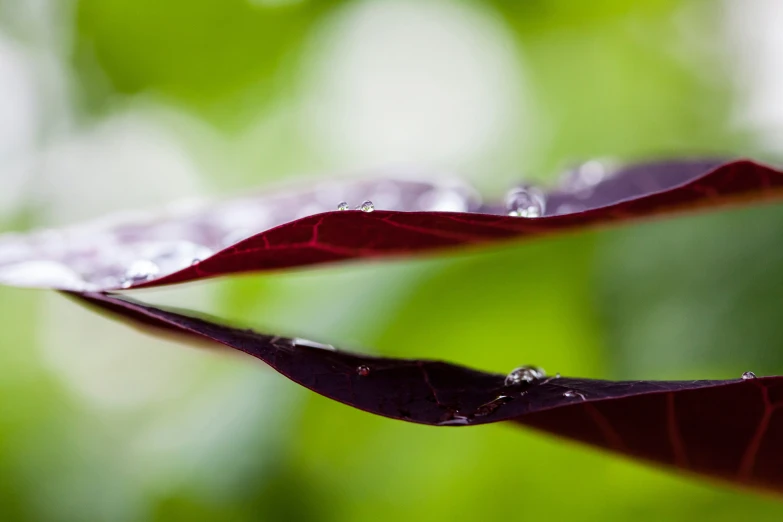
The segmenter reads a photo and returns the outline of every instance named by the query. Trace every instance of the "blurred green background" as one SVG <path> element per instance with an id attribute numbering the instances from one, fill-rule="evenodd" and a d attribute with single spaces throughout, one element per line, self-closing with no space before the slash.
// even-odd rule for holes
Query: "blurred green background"
<path id="1" fill-rule="evenodd" d="M 601 156 L 630 160 L 710 154 L 779 158 L 783 124 L 782 11 L 777 0 L 518 1 L 74 0 L 0 0 L 0 231 L 62 225 L 121 209 L 147 208 L 186 197 L 229 195 L 283 180 L 321 179 L 339 175 L 370 176 L 387 168 L 414 168 L 423 173 L 453 173 L 494 198 L 520 180 L 548 180 L 570 163 Z M 508 425 L 455 429 L 423 427 L 370 416 L 311 394 L 246 357 L 206 351 L 145 337 L 48 292 L 0 288 L 0 517 L 7 521 L 520 520 L 779 520 L 783 506 L 767 498 L 684 477 Z M 375 353 L 443 359 L 497 372 L 535 362 L 553 373 L 604 378 L 733 378 L 750 369 L 761 375 L 783 373 L 783 322 L 778 318 L 783 291 L 783 208 L 769 207 L 687 218 L 448 256 L 345 265 L 191 285 L 187 288 L 141 293 L 143 299 L 195 308 L 268 332 L 300 336 Z"/>

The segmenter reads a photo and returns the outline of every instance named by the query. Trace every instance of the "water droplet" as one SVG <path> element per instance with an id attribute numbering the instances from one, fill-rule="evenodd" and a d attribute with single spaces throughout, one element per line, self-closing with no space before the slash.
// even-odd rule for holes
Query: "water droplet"
<path id="1" fill-rule="evenodd" d="M 563 393 L 563 397 L 570 398 L 576 398 L 578 397 L 582 399 L 582 400 L 586 400 L 585 395 L 579 392 L 571 390 L 569 390 Z"/>
<path id="2" fill-rule="evenodd" d="M 159 269 L 158 265 L 148 260 L 140 260 L 133 262 L 127 270 L 122 281 L 122 288 L 128 288 L 137 283 L 148 281 L 154 278 L 159 273 Z"/>
<path id="3" fill-rule="evenodd" d="M 744 380 L 756 379 L 758 377 L 751 371 L 747 371 L 742 374 L 741 378 Z"/>
<path id="4" fill-rule="evenodd" d="M 497 397 L 497 398 L 478 407 L 474 413 L 474 416 L 485 416 L 490 414 L 496 410 L 504 404 L 513 400 L 511 396 L 501 395 Z"/>
<path id="5" fill-rule="evenodd" d="M 364 212 L 370 212 L 374 211 L 374 206 L 373 202 L 369 200 L 366 200 L 357 208 Z"/>
<path id="6" fill-rule="evenodd" d="M 365 365 L 361 365 L 356 368 L 356 373 L 360 376 L 365 377 L 369 375 L 371 370 L 369 366 Z"/>
<path id="7" fill-rule="evenodd" d="M 545 198 L 543 193 L 538 189 L 531 187 L 518 187 L 510 190 L 506 197 L 506 206 L 509 216 L 531 218 L 540 217 L 544 214 L 545 208 Z"/>
<path id="8" fill-rule="evenodd" d="M 513 370 L 513 371 L 509 373 L 505 380 L 505 386 L 511 386 L 518 385 L 526 382 L 529 383 L 545 377 L 546 375 L 543 369 L 533 366 L 523 366 Z"/>
<path id="9" fill-rule="evenodd" d="M 210 257 L 215 253 L 211 249 L 204 247 L 200 247 L 193 253 L 191 259 L 190 264 L 191 266 L 196 265 L 205 259 Z"/>
<path id="10" fill-rule="evenodd" d="M 469 418 L 461 414 L 458 410 L 446 412 L 438 424 L 442 426 L 457 425 L 467 425 L 469 422 Z"/>
<path id="11" fill-rule="evenodd" d="M 350 208 L 347 202 L 343 201 L 338 204 L 337 209 L 339 211 L 345 211 L 350 209 Z"/>
<path id="12" fill-rule="evenodd" d="M 467 425 L 469 421 L 467 417 L 457 416 L 451 419 L 442 421 L 437 424 L 443 426 L 460 426 Z"/>
<path id="13" fill-rule="evenodd" d="M 322 349 L 332 351 L 336 351 L 336 348 L 332 345 L 321 343 L 306 339 L 302 338 L 295 338 L 291 340 L 294 346 L 304 346 L 314 348 Z"/>
<path id="14" fill-rule="evenodd" d="M 561 374 L 559 372 L 555 374 L 554 378 L 557 379 L 561 378 Z"/>

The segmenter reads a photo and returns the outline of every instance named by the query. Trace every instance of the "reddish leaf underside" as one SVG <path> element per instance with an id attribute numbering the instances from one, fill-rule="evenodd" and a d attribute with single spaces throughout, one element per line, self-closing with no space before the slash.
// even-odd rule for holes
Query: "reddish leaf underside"
<path id="1" fill-rule="evenodd" d="M 223 250 L 197 264 L 158 279 L 134 286 L 146 287 L 185 282 L 235 273 L 267 271 L 357 259 L 419 254 L 443 249 L 569 232 L 604 225 L 684 212 L 783 198 L 783 172 L 749 161 L 737 161 L 704 171 L 684 183 L 658 190 L 648 172 L 643 170 L 649 190 L 632 198 L 578 212 L 527 219 L 495 214 L 440 212 L 401 212 L 378 210 L 371 213 L 356 211 L 323 213 L 296 220 L 258 234 Z M 592 202 L 600 205 L 606 198 L 604 194 L 616 193 L 613 197 L 620 197 L 627 186 L 616 187 L 611 178 L 604 188 L 597 187 Z M 565 203 L 586 205 L 585 201 L 555 193 L 550 196 Z M 686 168 L 675 165 L 673 179 L 677 180 L 685 173 L 693 176 L 693 164 Z M 629 169 L 626 179 L 639 173 Z M 637 190 L 644 190 L 644 184 L 638 183 Z"/>
<path id="2" fill-rule="evenodd" d="M 777 199 L 783 197 L 783 172 L 748 161 L 725 163 L 703 160 L 643 164 L 626 167 L 591 185 L 567 183 L 545 194 L 546 210 L 541 218 L 510 217 L 502 204 L 481 204 L 477 194 L 464 185 L 384 180 L 319 184 L 299 191 L 245 197 L 210 205 L 177 207 L 158 214 L 143 214 L 132 219 L 121 216 L 63 229 L 0 236 L 0 284 L 92 292 L 172 284 L 238 273 L 284 269 L 333 262 L 390 256 L 411 256 L 454 248 L 525 239 L 689 211 Z M 364 193 L 376 199 L 376 211 L 323 211 L 335 208 L 338 196 L 355 202 Z M 433 211 L 445 208 L 460 208 L 459 212 Z"/>
<path id="3" fill-rule="evenodd" d="M 471 425 L 510 421 L 654 463 L 750 487 L 783 493 L 783 416 L 778 412 L 783 402 L 783 376 L 723 381 L 642 381 L 620 382 L 566 378 L 552 378 L 509 386 L 504 383 L 505 375 L 482 372 L 444 362 L 373 357 L 325 348 L 308 341 L 271 336 L 221 325 L 198 317 L 151 306 L 109 294 L 69 294 L 83 303 L 111 313 L 146 329 L 151 327 L 191 338 L 218 343 L 259 358 L 286 377 L 322 395 L 364 411 L 410 422 L 433 425 Z"/>

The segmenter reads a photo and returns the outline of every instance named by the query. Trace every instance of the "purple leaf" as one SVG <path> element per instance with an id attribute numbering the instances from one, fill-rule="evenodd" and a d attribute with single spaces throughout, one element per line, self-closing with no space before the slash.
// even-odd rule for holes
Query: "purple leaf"
<path id="1" fill-rule="evenodd" d="M 477 425 L 508 420 L 640 459 L 750 487 L 783 493 L 783 415 L 779 414 L 783 399 L 783 377 L 757 378 L 750 373 L 734 381 L 640 381 L 622 382 L 539 376 L 529 370 L 515 373 L 516 380 L 504 375 L 483 372 L 444 362 L 373 357 L 342 351 L 310 341 L 263 335 L 107 294 L 71 294 L 83 303 L 111 313 L 146 329 L 152 327 L 183 336 L 218 343 L 259 358 L 286 377 L 318 393 L 361 410 L 391 418 L 429 425 Z"/>
<path id="2" fill-rule="evenodd" d="M 481 204 L 474 191 L 462 185 L 441 185 L 401 181 L 362 182 L 326 185 L 295 193 L 237 200 L 193 210 L 170 210 L 167 214 L 123 222 L 112 220 L 59 231 L 48 231 L 24 235 L 8 235 L 0 239 L 0 283 L 81 291 L 101 291 L 172 284 L 243 272 L 278 270 L 337 261 L 420 254 L 445 249 L 569 232 L 660 215 L 776 199 L 783 197 L 783 172 L 745 160 L 721 165 L 714 161 L 691 161 L 638 165 L 619 170 L 613 175 L 592 173 L 586 181 L 578 174 L 558 189 L 543 194 L 546 208 L 542 217 L 513 217 L 503 204 Z M 374 199 L 375 211 L 332 211 L 340 201 L 351 201 L 351 209 L 365 199 Z M 529 208 L 511 209 L 516 215 L 534 215 L 543 211 L 532 202 Z M 523 201 L 532 201 L 527 193 Z"/>

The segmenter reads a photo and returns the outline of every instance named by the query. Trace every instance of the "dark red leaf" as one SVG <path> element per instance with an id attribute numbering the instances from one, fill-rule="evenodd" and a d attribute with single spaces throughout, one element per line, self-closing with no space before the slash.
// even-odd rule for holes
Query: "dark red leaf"
<path id="1" fill-rule="evenodd" d="M 507 386 L 504 375 L 483 372 L 443 362 L 373 357 L 330 349 L 308 341 L 259 334 L 107 294 L 72 294 L 75 298 L 91 306 L 111 312 L 140 325 L 225 345 L 259 358 L 286 377 L 322 395 L 360 409 L 391 418 L 429 425 L 475 425 L 503 421 L 512 421 L 640 459 L 750 487 L 783 493 L 783 416 L 779 413 L 783 400 L 783 377 L 750 378 L 725 381 L 642 381 L 620 382 L 552 377 Z"/>
<path id="2" fill-rule="evenodd" d="M 306 217 L 251 237 L 193 266 L 148 283 L 141 283 L 139 287 L 171 284 L 241 272 L 267 271 L 353 259 L 406 255 L 446 248 L 494 242 L 515 238 L 528 238 L 665 214 L 774 198 L 783 197 L 783 173 L 747 160 L 723 165 L 686 183 L 656 191 L 652 188 L 642 196 L 592 208 L 586 211 L 528 219 L 496 214 L 376 211 L 371 213 L 355 212 L 333 212 Z M 629 172 L 629 177 L 638 183 L 617 187 L 610 179 L 603 188 L 620 198 L 629 189 L 639 186 L 639 178 L 652 183 L 657 179 L 644 169 Z M 557 194 L 562 198 L 561 205 L 569 201 L 576 206 L 578 198 Z M 591 200 L 597 204 L 603 204 L 603 192 L 597 189 L 598 196 Z M 677 175 L 694 172 L 685 168 Z"/>
<path id="3" fill-rule="evenodd" d="M 510 217 L 502 204 L 481 204 L 469 187 L 404 181 L 382 181 L 327 185 L 291 194 L 242 199 L 186 213 L 160 216 L 134 224 L 125 223 L 85 227 L 54 233 L 0 238 L 0 282 L 23 286 L 37 286 L 79 291 L 97 291 L 165 285 L 243 272 L 277 270 L 338 261 L 420 254 L 445 249 L 554 234 L 681 212 L 776 199 L 783 197 L 783 172 L 745 160 L 720 165 L 714 161 L 681 161 L 630 166 L 591 185 L 564 185 L 546 195 L 547 211 L 541 218 Z M 389 205 L 376 204 L 376 211 L 324 212 L 324 200 L 350 194 L 354 205 L 360 194 L 379 194 L 378 199 L 393 191 Z M 443 195 L 462 212 L 427 211 L 445 207 L 436 201 Z M 122 279 L 123 274 L 140 270 L 141 277 Z"/>

